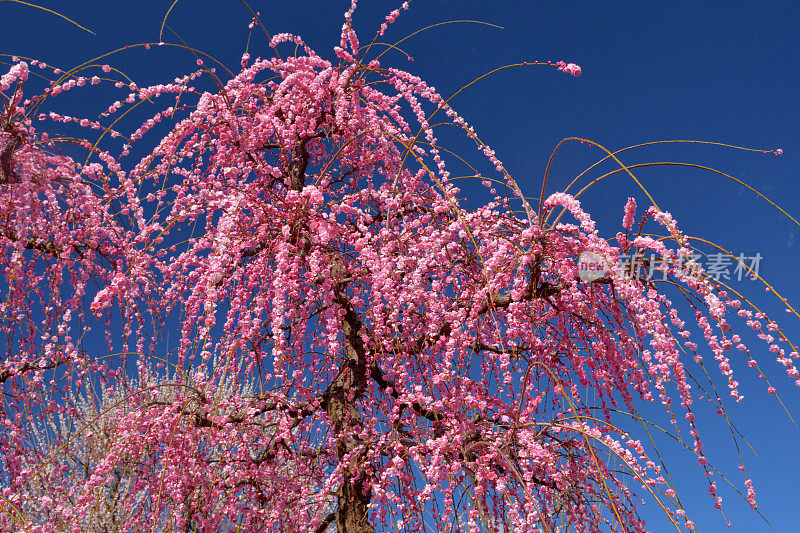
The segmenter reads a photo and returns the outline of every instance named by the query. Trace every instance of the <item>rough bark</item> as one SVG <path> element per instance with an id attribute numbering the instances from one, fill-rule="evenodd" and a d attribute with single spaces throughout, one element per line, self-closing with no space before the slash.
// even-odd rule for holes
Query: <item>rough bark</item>
<path id="1" fill-rule="evenodd" d="M 338 533 L 374 533 L 375 531 L 368 519 L 368 506 L 372 498 L 368 478 L 358 463 L 358 457 L 363 457 L 364 451 L 357 452 L 355 458 L 351 453 L 363 443 L 357 436 L 350 434 L 350 429 L 363 422 L 355 403 L 362 397 L 367 385 L 368 377 L 366 352 L 361 336 L 363 324 L 351 305 L 342 288 L 337 291 L 336 301 L 346 311 L 342 323 L 342 330 L 345 340 L 345 353 L 338 375 L 330 385 L 323 396 L 322 406 L 326 411 L 335 432 L 340 435 L 337 445 L 337 455 L 341 461 L 349 457 L 349 462 L 345 467 L 343 480 L 337 494 L 338 505 L 334 518 Z"/>

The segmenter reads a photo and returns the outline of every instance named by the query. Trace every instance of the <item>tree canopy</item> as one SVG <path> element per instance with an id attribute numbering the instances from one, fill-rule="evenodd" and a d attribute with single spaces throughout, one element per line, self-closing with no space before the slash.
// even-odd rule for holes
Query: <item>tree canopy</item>
<path id="1" fill-rule="evenodd" d="M 272 57 L 242 56 L 240 71 L 226 76 L 199 54 L 197 70 L 164 84 L 139 88 L 105 65 L 84 64 L 67 72 L 44 70 L 55 78 L 39 96 L 26 93 L 36 61 L 18 59 L 2 78 L 0 263 L 3 269 L 0 434 L 3 530 L 137 531 L 149 528 L 194 531 L 468 531 L 646 530 L 637 508 L 642 498 L 661 506 L 676 529 L 695 529 L 645 432 L 627 430 L 643 402 L 662 403 L 708 480 L 713 505 L 722 503 L 692 407 L 698 399 L 690 373 L 710 356 L 734 400 L 741 399 L 730 359 L 743 356 L 757 366 L 738 330 L 753 330 L 795 380 L 797 350 L 774 322 L 696 265 L 691 242 L 668 212 L 620 198 L 621 231 L 604 237 L 575 196 L 561 192 L 529 200 L 492 150 L 437 90 L 411 73 L 386 65 L 377 40 L 401 13 L 391 12 L 373 41 L 361 43 L 351 24 L 353 1 L 332 59 L 324 59 L 291 33 L 271 36 Z M 485 186 L 488 202 L 468 209 L 449 161 L 466 161 L 439 144 L 435 132 L 444 123 L 459 130 L 496 169 L 496 175 L 468 175 Z M 130 92 L 93 119 L 53 111 L 62 92 L 110 82 Z M 119 128 L 120 117 L 166 99 L 167 103 L 131 133 Z M 131 155 L 163 121 L 169 130 L 133 165 Z M 564 61 L 540 63 L 577 77 L 581 67 Z M 735 482 L 755 509 L 754 487 L 745 479 Z M 620 255 L 638 259 L 638 274 L 621 264 Z M 707 398 L 724 417 L 726 405 L 715 393 Z M 124 143 L 116 155 L 105 147 L 111 137 Z M 195 88 L 205 78 L 218 85 L 214 92 Z"/>

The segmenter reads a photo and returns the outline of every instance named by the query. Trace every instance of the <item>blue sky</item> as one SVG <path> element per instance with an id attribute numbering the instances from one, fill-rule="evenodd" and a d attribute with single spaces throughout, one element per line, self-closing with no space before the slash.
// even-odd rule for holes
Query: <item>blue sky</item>
<path id="1" fill-rule="evenodd" d="M 783 148 L 783 157 L 703 145 L 659 145 L 626 152 L 620 158 L 627 164 L 658 161 L 681 161 L 712 167 L 746 181 L 799 219 L 800 121 L 800 33 L 796 28 L 800 8 L 791 2 L 725 3 L 621 3 L 418 0 L 386 34 L 391 43 L 429 24 L 456 19 L 482 20 L 504 28 L 466 23 L 437 27 L 403 43 L 413 62 L 398 54 L 387 54 L 385 63 L 416 73 L 447 96 L 489 70 L 506 64 L 537 60 L 577 62 L 584 70 L 578 79 L 549 68 L 525 67 L 504 70 L 474 85 L 451 102 L 494 150 L 527 194 L 537 196 L 548 157 L 562 137 L 586 137 L 613 150 L 648 141 L 675 139 L 705 140 L 762 149 Z M 800 304 L 797 268 L 800 262 L 800 228 L 741 186 L 699 169 L 671 167 L 642 170 L 637 174 L 663 209 L 672 212 L 685 232 L 707 238 L 732 251 L 763 256 L 760 273 L 795 304 Z M 114 2 L 91 0 L 40 0 L 39 5 L 54 9 L 96 32 L 93 36 L 46 12 L 11 2 L 0 2 L 0 53 L 37 58 L 65 69 L 126 44 L 157 41 L 159 28 L 171 1 Z M 730 407 L 732 416 L 759 455 L 744 451 L 749 475 L 754 479 L 761 510 L 779 531 L 795 530 L 794 503 L 800 499 L 800 462 L 797 457 L 799 431 L 752 372 L 739 362 L 735 367 L 746 401 Z M 187 43 L 208 53 L 234 69 L 247 42 L 249 13 L 238 1 L 184 0 L 174 7 L 167 22 Z M 250 1 L 269 31 L 299 33 L 319 54 L 331 58 L 348 2 L 338 0 Z M 140 47 L 106 59 L 142 85 L 165 82 L 196 68 L 192 56 L 162 47 L 145 53 Z M 683 494 L 686 507 L 703 532 L 729 530 L 707 495 L 701 471 L 687 455 L 665 444 L 661 451 L 676 461 L 672 474 Z M 618 232 L 626 197 L 634 194 L 642 207 L 646 200 L 630 180 L 619 175 L 594 188 L 582 201 L 607 236 Z M 547 191 L 554 192 L 603 155 L 597 149 L 572 142 L 561 151 L 554 164 Z M 717 417 L 707 417 L 706 452 L 743 489 L 728 431 Z M 733 287 L 746 291 L 796 339 L 800 339 L 800 320 L 791 318 L 756 282 L 736 281 Z M 363 0 L 355 16 L 355 26 L 365 42 L 399 1 Z M 794 417 L 800 421 L 800 394 L 764 349 L 757 357 Z M 723 490 L 726 515 L 737 531 L 769 531 L 768 527 L 729 491 Z M 69 101 L 74 115 L 105 109 L 97 101 Z M 269 55 L 262 35 L 252 35 L 251 54 Z M 666 524 L 655 519 L 650 527 L 666 531 Z M 177 42 L 177 37 L 167 31 L 165 40 Z M 109 103 L 121 96 L 109 94 Z"/>

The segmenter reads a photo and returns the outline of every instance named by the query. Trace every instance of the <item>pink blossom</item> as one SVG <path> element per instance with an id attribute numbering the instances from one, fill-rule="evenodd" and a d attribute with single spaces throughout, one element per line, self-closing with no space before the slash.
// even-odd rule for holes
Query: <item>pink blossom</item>
<path id="1" fill-rule="evenodd" d="M 622 226 L 627 229 L 631 229 L 632 225 L 633 225 L 636 208 L 636 202 L 633 197 L 629 197 L 625 207 L 625 217 L 624 215 Z"/>
<path id="2" fill-rule="evenodd" d="M 567 63 L 563 61 L 560 61 L 555 64 L 558 66 L 558 70 L 568 73 L 574 76 L 581 76 L 581 67 L 576 64 L 572 63 Z"/>

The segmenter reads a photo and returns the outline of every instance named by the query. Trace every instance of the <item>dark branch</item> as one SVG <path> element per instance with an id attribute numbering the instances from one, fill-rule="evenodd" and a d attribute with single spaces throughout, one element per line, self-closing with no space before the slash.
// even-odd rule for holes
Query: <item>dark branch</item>
<path id="1" fill-rule="evenodd" d="M 13 168 L 13 154 L 25 143 L 21 133 L 15 125 L 11 123 L 5 123 L 1 130 L 11 134 L 11 140 L 7 142 L 0 155 L 0 182 L 5 183 L 18 183 L 20 180 L 19 176 Z"/>
<path id="2" fill-rule="evenodd" d="M 325 518 L 320 524 L 315 531 L 315 533 L 323 533 L 327 528 L 335 519 L 336 514 L 333 512 L 328 514 Z"/>
<path id="3" fill-rule="evenodd" d="M 376 365 L 372 367 L 371 374 L 372 379 L 385 391 L 389 388 L 392 388 L 391 396 L 398 400 L 401 397 L 393 382 L 385 377 L 381 369 Z M 438 422 L 444 419 L 444 415 L 428 408 L 417 402 L 409 404 L 417 413 L 432 422 Z"/>
<path id="4" fill-rule="evenodd" d="M 0 383 L 4 382 L 12 377 L 17 376 L 32 370 L 38 370 L 53 369 L 59 366 L 62 363 L 56 363 L 52 362 L 40 367 L 38 363 L 28 362 L 15 370 L 6 370 L 0 371 Z"/>

